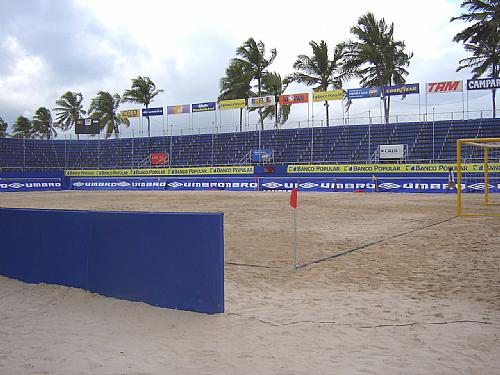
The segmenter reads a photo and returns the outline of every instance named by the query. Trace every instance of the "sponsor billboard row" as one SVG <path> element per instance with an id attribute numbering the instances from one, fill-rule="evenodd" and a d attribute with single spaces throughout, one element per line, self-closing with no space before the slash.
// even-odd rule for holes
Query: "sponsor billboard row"
<path id="1" fill-rule="evenodd" d="M 223 190 L 246 191 L 290 191 L 293 187 L 300 191 L 323 192 L 351 192 L 360 190 L 370 192 L 381 191 L 379 192 L 442 193 L 446 191 L 448 183 L 446 177 L 385 177 L 374 180 L 368 177 L 357 177 L 351 176 L 343 178 L 296 178 L 291 177 L 283 178 L 262 177 L 257 179 L 249 177 L 221 177 L 199 178 L 148 177 L 134 178 L 130 177 L 76 178 L 71 179 L 71 189 L 76 190 Z M 466 182 L 460 188 L 465 192 L 483 192 L 485 187 L 484 183 Z M 500 183 L 489 184 L 489 192 L 494 193 L 500 193 Z"/>
<path id="2" fill-rule="evenodd" d="M 420 92 L 419 87 L 419 83 L 412 83 L 410 84 L 392 85 L 379 87 L 357 88 L 347 89 L 347 91 L 340 89 L 312 92 L 312 102 L 333 100 L 374 98 L 377 97 L 416 94 Z M 220 110 L 246 108 L 254 108 L 270 106 L 276 104 L 276 96 L 259 97 L 224 100 L 192 104 L 167 106 L 167 114 L 176 114 L 215 111 L 218 104 Z M 463 81 L 456 80 L 454 81 L 444 81 L 425 83 L 426 94 L 461 92 L 465 91 Z M 488 90 L 500 88 L 500 78 L 481 78 L 479 79 L 468 79 L 466 84 L 467 90 Z M 287 94 L 278 96 L 278 103 L 282 105 L 305 103 L 309 102 L 309 93 L 297 93 L 295 94 Z M 142 108 L 142 115 L 145 117 L 159 115 L 163 115 L 163 107 L 156 108 Z M 119 112 L 121 115 L 128 118 L 139 117 L 140 109 L 130 109 Z"/>

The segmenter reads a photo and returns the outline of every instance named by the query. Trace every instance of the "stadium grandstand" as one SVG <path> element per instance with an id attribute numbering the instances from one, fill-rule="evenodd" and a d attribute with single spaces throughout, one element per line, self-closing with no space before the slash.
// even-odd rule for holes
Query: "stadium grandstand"
<path id="1" fill-rule="evenodd" d="M 0 170 L 7 171 L 132 168 L 204 166 L 231 165 L 243 165 L 253 163 L 248 153 L 253 149 L 269 149 L 273 151 L 272 164 L 315 163 L 363 163 L 378 162 L 376 152 L 379 146 L 394 144 L 405 145 L 404 162 L 456 162 L 456 140 L 462 138 L 500 137 L 500 119 L 459 120 L 353 125 L 343 125 L 270 130 L 203 134 L 105 139 L 70 140 L 66 139 L 47 140 L 0 138 Z M 161 163 L 152 162 L 151 154 L 162 153 L 170 156 Z"/>

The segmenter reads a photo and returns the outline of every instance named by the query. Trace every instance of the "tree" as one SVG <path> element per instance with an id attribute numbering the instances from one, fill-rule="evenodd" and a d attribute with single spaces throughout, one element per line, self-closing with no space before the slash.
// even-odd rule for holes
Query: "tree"
<path id="1" fill-rule="evenodd" d="M 266 58 L 266 51 L 264 43 L 261 41 L 257 42 L 252 38 L 247 39 L 241 46 L 237 48 L 236 53 L 237 57 L 232 60 L 232 62 L 240 64 L 244 72 L 249 75 L 252 79 L 257 81 L 257 96 L 262 96 L 262 81 L 263 77 L 267 72 L 268 67 L 272 64 L 278 52 L 274 48 L 270 50 L 270 55 Z M 262 109 L 259 107 L 259 114 L 261 125 L 261 129 L 263 129 L 263 118 Z"/>
<path id="2" fill-rule="evenodd" d="M 55 120 L 55 122 L 59 128 L 63 131 L 67 131 L 71 129 L 75 124 L 78 119 L 82 118 L 82 115 L 86 114 L 86 112 L 83 108 L 82 103 L 83 97 L 81 93 L 67 91 L 56 102 L 57 107 L 53 109 L 57 114 Z M 79 140 L 79 135 L 77 135 L 77 136 Z"/>
<path id="3" fill-rule="evenodd" d="M 50 139 L 54 137 L 57 137 L 57 133 L 52 125 L 53 125 L 52 118 L 50 111 L 44 107 L 40 107 L 36 111 L 32 121 L 33 137 L 38 137 L 42 139 Z"/>
<path id="4" fill-rule="evenodd" d="M 6 137 L 7 133 L 6 132 L 8 125 L 0 116 L 0 138 Z"/>
<path id="5" fill-rule="evenodd" d="M 95 119 L 99 119 L 100 124 L 99 124 L 101 131 L 105 129 L 106 138 L 109 138 L 114 132 L 117 139 L 119 135 L 119 126 L 124 125 L 128 127 L 130 123 L 128 119 L 121 116 L 117 113 L 117 109 L 121 101 L 121 98 L 119 94 L 112 95 L 108 92 L 103 91 L 99 91 L 96 97 L 93 98 L 88 112 L 91 117 Z"/>
<path id="6" fill-rule="evenodd" d="M 369 12 L 358 19 L 358 24 L 352 27 L 350 31 L 356 39 L 347 41 L 345 45 L 346 50 L 343 77 L 347 79 L 352 77 L 359 78 L 362 87 L 366 87 L 402 84 L 406 83 L 405 76 L 409 75 L 406 69 L 409 65 L 414 53 L 405 53 L 405 42 L 394 40 L 394 23 L 388 25 L 383 17 L 379 22 L 374 17 L 373 13 Z M 385 121 L 389 123 L 390 107 L 390 96 L 383 96 Z"/>
<path id="7" fill-rule="evenodd" d="M 27 118 L 23 116 L 19 116 L 13 125 L 13 131 L 12 135 L 15 137 L 20 138 L 32 138 L 33 130 L 31 121 Z"/>
<path id="8" fill-rule="evenodd" d="M 218 100 L 240 99 L 244 99 L 256 95 L 252 92 L 250 83 L 253 77 L 249 73 L 245 72 L 241 63 L 237 61 L 231 61 L 230 65 L 226 69 L 226 76 L 220 79 L 220 92 Z M 239 120 L 240 132 L 242 131 L 243 117 L 243 108 L 240 108 L 240 118 Z"/>
<path id="9" fill-rule="evenodd" d="M 122 102 L 129 102 L 143 104 L 147 108 L 156 96 L 165 91 L 162 89 L 156 89 L 156 85 L 153 83 L 149 77 L 138 76 L 137 78 L 132 79 L 132 84 L 131 89 L 127 89 L 124 93 L 122 98 Z M 148 115 L 147 119 L 148 131 L 148 137 L 150 137 L 150 119 Z"/>
<path id="10" fill-rule="evenodd" d="M 277 73 L 271 72 L 273 73 L 268 73 L 263 76 L 262 83 L 263 94 L 277 97 L 283 94 L 286 89 L 288 85 L 288 80 L 282 80 L 281 76 Z M 288 119 L 292 105 L 288 104 L 278 106 L 278 101 L 276 101 L 275 105 L 267 107 L 263 110 L 263 117 L 266 118 L 275 119 L 275 128 L 278 128 L 278 125 L 283 125 Z"/>
<path id="11" fill-rule="evenodd" d="M 478 78 L 486 74 L 492 78 L 498 78 L 500 70 L 500 0 L 469 0 L 462 2 L 461 7 L 466 8 L 466 12 L 457 17 L 451 18 L 450 23 L 456 20 L 460 20 L 473 23 L 454 36 L 453 41 L 460 43 L 462 42 L 466 51 L 472 53 L 472 57 L 465 58 L 459 61 L 459 66 L 456 71 L 468 68 L 472 68 L 473 78 Z M 493 117 L 496 117 L 496 89 L 492 89 L 492 105 Z"/>
<path id="12" fill-rule="evenodd" d="M 340 44 L 335 47 L 332 60 L 329 59 L 329 55 L 328 46 L 325 41 L 321 40 L 319 44 L 313 41 L 309 43 L 313 52 L 312 56 L 303 55 L 299 55 L 292 68 L 298 70 L 286 78 L 289 81 L 293 81 L 306 84 L 308 86 L 314 86 L 313 91 L 327 91 L 330 86 L 336 89 L 341 89 L 342 85 L 341 76 L 343 63 L 344 45 Z M 326 123 L 329 127 L 329 106 L 328 101 L 325 101 L 326 115 Z"/>

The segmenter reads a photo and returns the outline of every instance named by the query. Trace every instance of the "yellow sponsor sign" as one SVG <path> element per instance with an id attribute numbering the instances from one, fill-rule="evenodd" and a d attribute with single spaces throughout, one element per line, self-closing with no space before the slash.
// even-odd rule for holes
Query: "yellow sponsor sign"
<path id="1" fill-rule="evenodd" d="M 244 99 L 234 99 L 230 100 L 223 100 L 219 101 L 219 108 L 220 110 L 231 109 L 244 108 L 246 105 L 246 100 Z"/>
<path id="2" fill-rule="evenodd" d="M 448 167 L 456 168 L 456 164 L 347 164 L 338 164 L 327 165 L 289 165 L 287 168 L 287 173 L 443 173 L 448 172 Z M 461 168 L 462 172 L 484 172 L 484 164 L 480 163 L 470 163 L 468 164 L 462 164 Z M 500 163 L 489 163 L 489 172 L 500 172 Z"/>
<path id="3" fill-rule="evenodd" d="M 132 109 L 128 110 L 124 110 L 120 111 L 120 115 L 123 117 L 130 118 L 136 117 L 140 117 L 140 110 L 138 109 Z"/>
<path id="4" fill-rule="evenodd" d="M 342 100 L 344 97 L 344 91 L 340 89 L 336 89 L 336 90 L 325 91 L 313 92 L 312 94 L 313 102 L 323 101 L 334 100 Z"/>
<path id="5" fill-rule="evenodd" d="M 135 169 L 121 169 L 99 170 L 65 170 L 65 176 L 80 177 L 111 176 L 141 176 L 150 175 L 173 176 L 207 175 L 236 174 L 254 174 L 254 166 L 220 166 L 218 167 L 199 167 L 177 168 L 157 168 Z"/>

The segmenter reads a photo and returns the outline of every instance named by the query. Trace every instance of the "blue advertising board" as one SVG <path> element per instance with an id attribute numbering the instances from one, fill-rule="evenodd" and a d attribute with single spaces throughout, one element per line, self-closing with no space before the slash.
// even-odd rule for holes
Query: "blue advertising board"
<path id="1" fill-rule="evenodd" d="M 205 178 L 145 177 L 99 177 L 89 178 L 91 177 L 81 178 L 76 177 L 71 179 L 70 187 L 74 190 L 220 190 L 253 191 L 258 190 L 258 183 L 256 178 L 252 177 L 217 177 Z"/>
<path id="2" fill-rule="evenodd" d="M 411 84 L 405 84 L 388 86 L 384 86 L 383 88 L 383 92 L 384 96 L 405 95 L 411 94 L 415 94 L 419 93 L 419 83 L 415 83 Z"/>
<path id="3" fill-rule="evenodd" d="M 287 191 L 295 187 L 300 191 L 323 192 L 343 192 L 364 191 L 369 192 L 378 191 L 382 192 L 433 193 L 442 193 L 446 191 L 447 183 L 447 176 L 433 177 L 404 177 L 400 176 L 388 177 L 379 177 L 375 179 L 365 176 L 351 176 L 347 177 L 259 177 L 200 177 L 196 178 L 182 177 L 87 177 L 81 178 L 77 177 L 71 178 L 71 189 L 78 190 L 219 190 L 242 191 Z M 473 193 L 484 193 L 484 184 L 478 179 L 463 180 L 462 191 Z M 489 193 L 500 193 L 500 181 L 489 185 Z"/>
<path id="4" fill-rule="evenodd" d="M 154 108 L 143 108 L 142 111 L 142 116 L 146 117 L 153 116 L 163 115 L 163 107 L 158 107 Z"/>
<path id="5" fill-rule="evenodd" d="M 500 78 L 484 78 L 482 79 L 468 79 L 467 82 L 467 89 L 470 90 L 474 90 L 495 89 L 500 88 Z"/>
<path id="6" fill-rule="evenodd" d="M 252 149 L 251 152 L 251 161 L 254 162 L 268 162 L 272 160 L 273 156 L 273 149 Z"/>
<path id="7" fill-rule="evenodd" d="M 192 104 L 192 111 L 193 113 L 198 112 L 215 111 L 216 109 L 216 102 L 203 102 L 205 103 L 200 103 Z"/>
<path id="8" fill-rule="evenodd" d="M 343 178 L 261 178 L 259 181 L 259 190 L 276 191 L 287 191 L 295 187 L 300 191 L 325 192 L 348 192 L 359 191 L 374 192 L 372 191 L 385 192 L 428 193 L 441 193 L 446 192 L 447 184 L 447 177 L 386 177 L 374 179 L 370 177 L 347 177 Z M 476 192 L 481 194 L 484 190 L 484 184 L 472 179 L 462 183 L 462 191 L 472 193 Z M 500 183 L 496 184 L 490 184 L 489 189 L 490 193 L 500 193 Z"/>
<path id="9" fill-rule="evenodd" d="M 371 87 L 367 88 L 362 88 L 348 89 L 347 91 L 347 95 L 349 99 L 355 99 L 368 98 L 379 97 L 381 96 L 381 92 L 380 87 Z"/>
<path id="10" fill-rule="evenodd" d="M 60 178 L 0 178 L 0 192 L 5 192 L 38 191 L 53 191 L 62 190 L 62 183 Z"/>

